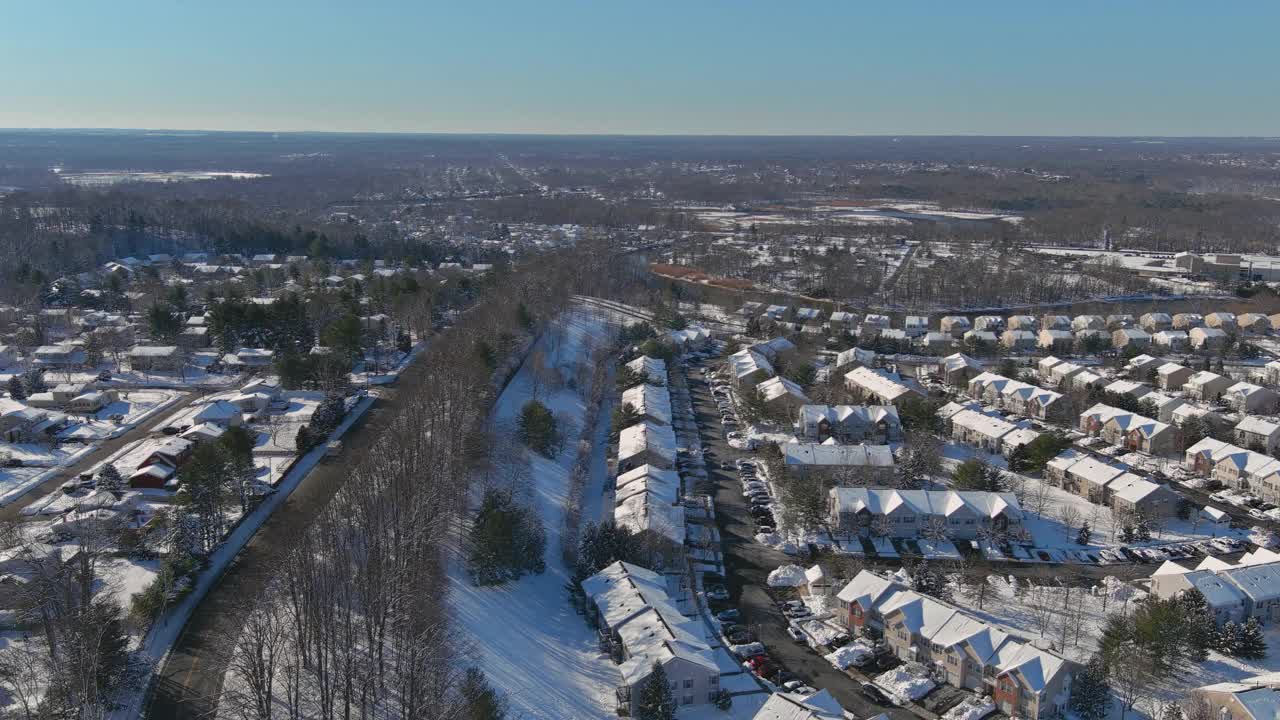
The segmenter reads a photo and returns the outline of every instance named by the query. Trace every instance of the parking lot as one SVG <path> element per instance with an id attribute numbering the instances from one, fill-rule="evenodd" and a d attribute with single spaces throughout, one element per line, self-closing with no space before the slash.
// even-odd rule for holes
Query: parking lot
<path id="1" fill-rule="evenodd" d="M 787 632 L 787 619 L 766 588 L 766 578 L 777 566 L 793 562 L 785 554 L 755 541 L 756 530 L 733 463 L 750 455 L 730 447 L 723 437 L 720 412 L 696 365 L 689 368 L 689 387 L 704 445 L 709 448 L 709 475 L 713 485 L 717 520 L 725 553 L 726 579 L 729 601 L 714 606 L 737 608 L 742 617 L 735 622 L 751 632 L 766 648 L 772 664 L 796 676 L 800 681 L 814 688 L 828 690 L 844 708 L 859 717 L 871 717 L 881 712 L 902 720 L 917 717 L 907 710 L 875 703 L 863 695 L 858 681 L 838 670 L 805 644 L 796 641 Z"/>

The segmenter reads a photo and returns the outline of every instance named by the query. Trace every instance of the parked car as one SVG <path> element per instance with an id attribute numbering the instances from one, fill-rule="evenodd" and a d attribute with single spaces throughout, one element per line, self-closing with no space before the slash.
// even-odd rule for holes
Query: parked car
<path id="1" fill-rule="evenodd" d="M 806 635 L 799 629 L 793 626 L 788 626 L 786 629 L 787 634 L 796 642 L 802 643 L 807 641 Z"/>
<path id="2" fill-rule="evenodd" d="M 706 593 L 707 598 L 714 601 L 727 601 L 729 598 L 729 594 L 726 588 L 720 585 L 714 585 L 707 588 Z"/>
<path id="3" fill-rule="evenodd" d="M 755 635 L 748 630 L 744 629 L 736 629 L 733 633 L 725 635 L 733 645 L 744 645 L 756 641 Z"/>
<path id="4" fill-rule="evenodd" d="M 740 619 L 740 613 L 738 609 L 730 608 L 716 613 L 715 617 L 722 622 L 729 621 L 735 621 Z"/>
<path id="5" fill-rule="evenodd" d="M 772 526 L 764 524 L 757 524 L 756 529 L 758 533 L 763 534 L 770 534 L 774 532 L 774 528 Z"/>
<path id="6" fill-rule="evenodd" d="M 864 696 L 876 703 L 881 705 L 892 706 L 896 703 L 882 690 L 877 686 L 868 682 L 861 683 L 861 691 Z"/>

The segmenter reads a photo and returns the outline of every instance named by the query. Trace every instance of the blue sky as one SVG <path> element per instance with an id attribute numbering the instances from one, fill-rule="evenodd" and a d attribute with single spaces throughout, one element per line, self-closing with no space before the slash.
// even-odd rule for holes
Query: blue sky
<path id="1" fill-rule="evenodd" d="M 275 0 L 119 0 L 6 2 L 0 21 L 0 127 L 74 127 L 453 132 L 1128 135 L 1280 135 L 1280 2 L 942 2 L 566 1 L 482 2 Z"/>

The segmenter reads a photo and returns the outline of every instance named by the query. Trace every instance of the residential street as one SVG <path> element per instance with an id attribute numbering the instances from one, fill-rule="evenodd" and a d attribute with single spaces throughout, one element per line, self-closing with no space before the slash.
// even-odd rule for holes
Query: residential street
<path id="1" fill-rule="evenodd" d="M 718 526 L 722 537 L 729 594 L 743 615 L 743 621 L 759 638 L 780 665 L 813 687 L 830 691 L 843 707 L 858 717 L 871 717 L 881 712 L 899 720 L 913 719 L 917 716 L 905 709 L 879 706 L 862 695 L 857 681 L 836 669 L 806 645 L 797 643 L 785 633 L 786 619 L 764 589 L 768 572 L 792 560 L 781 552 L 754 541 L 754 532 L 734 470 L 709 469 L 709 476 L 715 484 L 715 502 Z M 722 438 L 718 413 L 707 386 L 691 370 L 689 387 L 704 444 L 709 446 L 716 460 L 731 465 L 734 460 L 748 455 L 730 447 Z"/>
<path id="2" fill-rule="evenodd" d="M 86 471 L 125 446 L 149 435 L 152 427 L 167 417 L 188 406 L 205 394 L 199 391 L 193 391 L 185 394 L 174 403 L 157 414 L 117 437 L 99 442 L 97 449 L 68 467 L 64 468 L 24 494 L 21 498 L 0 508 L 0 520 L 12 521 L 21 519 L 21 511 L 37 499 L 57 489 L 60 485 Z"/>

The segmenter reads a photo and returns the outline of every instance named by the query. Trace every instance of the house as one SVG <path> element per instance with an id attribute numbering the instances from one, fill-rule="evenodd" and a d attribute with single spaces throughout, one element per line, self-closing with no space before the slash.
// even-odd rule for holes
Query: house
<path id="1" fill-rule="evenodd" d="M 891 405 L 859 406 L 842 405 L 834 406 L 808 404 L 798 408 L 796 430 L 799 437 L 812 442 L 823 442 L 832 437 L 842 443 L 880 442 L 887 443 L 900 437 L 902 431 L 897 409 Z"/>
<path id="2" fill-rule="evenodd" d="M 967 345 L 973 347 L 979 347 L 984 345 L 993 346 L 999 342 L 999 337 L 994 332 L 983 330 L 972 330 L 964 333 L 963 341 Z"/>
<path id="3" fill-rule="evenodd" d="M 1008 317 L 1005 326 L 1009 330 L 1019 330 L 1028 331 L 1034 333 L 1038 328 L 1038 322 L 1034 317 L 1027 315 L 1013 315 Z"/>
<path id="4" fill-rule="evenodd" d="M 1126 373 L 1130 378 L 1142 380 L 1147 380 L 1152 372 L 1165 363 L 1163 359 L 1146 354 L 1141 354 L 1129 360 L 1125 368 Z"/>
<path id="5" fill-rule="evenodd" d="M 684 507 L 681 501 L 681 490 L 680 477 L 676 472 L 647 465 L 642 465 L 616 477 L 614 520 L 617 525 L 627 527 L 634 533 L 650 532 L 667 541 L 674 547 L 684 546 L 686 536 L 686 527 Z"/>
<path id="6" fill-rule="evenodd" d="M 1104 317 L 1097 315 L 1078 315 L 1073 318 L 1071 326 L 1073 331 L 1092 330 L 1105 330 L 1107 326 Z"/>
<path id="7" fill-rule="evenodd" d="M 1242 449 L 1228 443 L 1207 436 L 1184 450 L 1184 467 L 1189 471 L 1205 477 L 1212 472 L 1218 460 L 1228 454 L 1235 452 L 1242 452 Z"/>
<path id="8" fill-rule="evenodd" d="M 130 366 L 134 371 L 147 372 L 161 371 L 168 372 L 175 372 L 181 370 L 184 360 L 182 350 L 176 346 L 136 346 L 130 350 L 128 355 Z"/>
<path id="9" fill-rule="evenodd" d="M 1042 381 L 1051 381 L 1052 376 L 1051 372 L 1054 367 L 1065 363 L 1060 358 L 1050 355 L 1037 361 L 1037 374 Z"/>
<path id="10" fill-rule="evenodd" d="M 1064 473 L 1062 489 L 1085 498 L 1096 504 L 1107 504 L 1106 487 L 1109 483 L 1127 472 L 1127 467 L 1123 465 L 1112 465 L 1090 455 L 1078 460 L 1069 466 Z"/>
<path id="11" fill-rule="evenodd" d="M 854 347 L 838 353 L 836 359 L 834 366 L 836 370 L 850 369 L 863 366 L 868 367 L 873 367 L 875 362 L 876 354 L 874 351 Z"/>
<path id="12" fill-rule="evenodd" d="M 188 349 L 200 349 L 209 347 L 211 344 L 211 338 L 208 327 L 198 326 L 185 328 L 177 337 L 176 341 L 180 347 Z"/>
<path id="13" fill-rule="evenodd" d="M 1055 653 L 1044 649 L 1000 626 L 989 624 L 961 609 L 910 590 L 906 585 L 864 569 L 836 595 L 842 611 L 837 615 L 856 634 L 882 635 L 887 645 L 900 659 L 924 663 L 949 684 L 988 695 L 1001 711 L 1008 716 L 1035 719 L 1055 717 L 1064 713 L 1072 677 L 1078 666 Z"/>
<path id="14" fill-rule="evenodd" d="M 645 379 L 647 383 L 655 385 L 667 385 L 667 371 L 665 361 L 660 358 L 645 356 L 639 356 L 624 365 L 635 374 Z"/>
<path id="15" fill-rule="evenodd" d="M 827 329 L 833 334 L 838 335 L 849 333 L 856 328 L 858 320 L 858 316 L 849 312 L 841 311 L 837 311 L 830 314 L 827 323 Z"/>
<path id="16" fill-rule="evenodd" d="M 588 620 L 597 627 L 601 648 L 618 660 L 623 683 L 614 690 L 619 714 L 634 716 L 642 689 L 657 663 L 673 686 L 672 694 L 679 707 L 712 704 L 720 690 L 720 672 L 711 648 L 704 639 L 704 629 L 699 621 L 683 616 L 668 593 L 665 576 L 635 565 L 618 561 L 581 582 Z"/>
<path id="17" fill-rule="evenodd" d="M 1098 388 L 1103 386 L 1109 382 L 1108 378 L 1093 371 L 1085 369 L 1071 377 L 1069 381 L 1069 385 L 1072 389 L 1079 390 L 1086 390 L 1092 388 Z"/>
<path id="18" fill-rule="evenodd" d="M 4 344 L 0 344 L 0 368 L 4 368 L 14 366 L 17 362 L 18 356 L 16 351 L 12 348 Z"/>
<path id="19" fill-rule="evenodd" d="M 1204 560 L 1195 570 L 1165 565 L 1152 578 L 1152 593 L 1166 599 L 1174 597 L 1190 587 L 1207 581 L 1193 573 L 1210 573 L 1225 585 L 1235 589 L 1235 593 L 1223 592 L 1222 602 L 1214 608 L 1215 614 L 1242 619 L 1254 618 L 1266 626 L 1280 620 L 1280 554 L 1263 549 L 1244 555 L 1235 565 L 1216 558 Z M 1239 606 L 1235 601 L 1237 597 L 1243 602 Z"/>
<path id="20" fill-rule="evenodd" d="M 903 329 L 908 337 L 917 337 L 922 336 L 928 332 L 929 324 L 928 316 L 917 316 L 909 315 L 904 318 L 904 324 Z"/>
<path id="21" fill-rule="evenodd" d="M 848 716 L 827 690 L 822 690 L 814 695 L 803 698 L 784 692 L 772 693 L 752 718 L 752 720 L 845 720 Z"/>
<path id="22" fill-rule="evenodd" d="M 1075 363 L 1069 362 L 1060 362 L 1049 367 L 1047 381 L 1052 387 L 1060 387 L 1064 382 L 1073 380 L 1074 376 L 1085 371 L 1084 367 Z"/>
<path id="23" fill-rule="evenodd" d="M 1176 363 L 1169 362 L 1156 367 L 1156 383 L 1162 390 L 1173 391 L 1180 390 L 1195 372 L 1191 369 Z"/>
<path id="24" fill-rule="evenodd" d="M 934 352 L 945 352 L 953 349 L 956 345 L 956 341 L 950 334 L 942 332 L 928 332 L 919 338 L 919 343 L 922 348 Z"/>
<path id="25" fill-rule="evenodd" d="M 1053 329 L 1046 329 L 1041 330 L 1037 338 L 1037 346 L 1041 349 L 1053 352 L 1069 352 L 1075 341 L 1073 334 L 1069 330 Z"/>
<path id="26" fill-rule="evenodd" d="M 1172 318 L 1169 314 L 1161 312 L 1149 312 L 1139 317 L 1139 325 L 1149 333 L 1153 334 L 1171 328 L 1173 323 Z"/>
<path id="27" fill-rule="evenodd" d="M 1139 403 L 1145 414 L 1165 423 L 1174 423 L 1176 411 L 1186 404 L 1183 399 L 1162 393 L 1156 392 L 1151 392 L 1142 396 Z"/>
<path id="28" fill-rule="evenodd" d="M 1163 330 L 1152 334 L 1152 343 L 1157 346 L 1171 351 L 1178 352 L 1185 351 L 1189 346 L 1189 336 L 1186 331 L 1178 330 Z"/>
<path id="29" fill-rule="evenodd" d="M 834 585 L 830 576 L 828 575 L 820 564 L 816 564 L 805 570 L 805 585 L 809 595 L 814 596 L 826 596 L 832 594 L 834 590 Z"/>
<path id="30" fill-rule="evenodd" d="M 1231 681 L 1202 686 L 1194 691 L 1195 696 L 1202 698 L 1208 704 L 1210 716 L 1222 720 L 1269 720 L 1280 716 L 1280 673 L 1267 673 L 1235 682 Z"/>
<path id="31" fill-rule="evenodd" d="M 897 406 L 901 403 L 913 398 L 924 398 L 924 393 L 916 387 L 904 382 L 895 374 L 859 366 L 844 375 L 846 387 L 863 398 L 873 400 L 877 404 Z"/>
<path id="32" fill-rule="evenodd" d="M 889 328 L 891 324 L 889 316 L 878 314 L 868 314 L 863 319 L 858 328 L 858 335 L 862 338 L 873 338 L 877 336 L 884 330 Z"/>
<path id="33" fill-rule="evenodd" d="M 1126 349 L 1131 347 L 1138 348 L 1146 348 L 1150 346 L 1152 342 L 1150 334 L 1138 328 L 1127 328 L 1119 328 L 1113 331 L 1111 336 L 1113 347 L 1120 349 Z"/>
<path id="34" fill-rule="evenodd" d="M 1190 376 L 1183 385 L 1184 394 L 1188 397 L 1203 402 L 1212 403 L 1218 401 L 1235 384 L 1231 379 L 1209 371 L 1199 371 Z"/>
<path id="35" fill-rule="evenodd" d="M 964 334 L 972 329 L 972 324 L 968 318 L 963 316 L 944 316 L 940 321 L 940 330 L 950 335 L 955 338 L 962 338 Z"/>
<path id="36" fill-rule="evenodd" d="M 1195 327 L 1190 330 L 1188 334 L 1190 346 L 1197 350 L 1212 350 L 1224 348 L 1229 338 L 1226 332 L 1220 328 L 1214 327 Z"/>
<path id="37" fill-rule="evenodd" d="M 798 351 L 796 346 L 788 339 L 781 337 L 777 337 L 767 341 L 752 345 L 749 349 L 763 356 L 770 362 L 789 362 L 794 360 Z"/>
<path id="38" fill-rule="evenodd" d="M 223 364 L 230 368 L 238 370 L 248 370 L 268 368 L 274 363 L 274 351 L 266 349 L 254 348 L 240 348 L 234 353 L 225 355 L 222 359 Z"/>
<path id="39" fill-rule="evenodd" d="M 740 388 L 750 388 L 770 377 L 774 376 L 774 369 L 768 360 L 762 355 L 750 349 L 744 349 L 729 356 L 727 360 L 729 370 L 736 385 Z"/>
<path id="40" fill-rule="evenodd" d="M 1136 476 L 1131 473 L 1126 473 L 1110 483 L 1106 489 L 1113 510 L 1122 515 L 1139 515 L 1146 518 L 1162 518 L 1174 515 L 1181 497 L 1167 486 L 1158 484 Z"/>
<path id="41" fill-rule="evenodd" d="M 1018 351 L 1032 350 L 1036 347 L 1037 339 L 1037 335 L 1033 332 L 1027 330 L 1013 329 L 1005 331 L 1000 337 L 1001 344 L 1008 349 Z"/>
<path id="42" fill-rule="evenodd" d="M 943 358 L 941 369 L 944 381 L 947 385 L 955 387 L 967 387 L 969 380 L 981 373 L 983 369 L 982 363 L 962 353 L 954 353 Z"/>
<path id="43" fill-rule="evenodd" d="M 1006 421 L 999 417 L 969 410 L 963 410 L 953 415 L 949 420 L 952 436 L 957 441 L 974 446 L 992 454 L 1000 453 L 1002 448 L 1001 439 L 1016 428 L 1014 424 Z"/>
<path id="44" fill-rule="evenodd" d="M 1269 413 L 1275 409 L 1277 398 L 1275 391 L 1258 385 L 1246 382 L 1237 382 L 1226 389 L 1221 398 L 1231 407 L 1239 412 L 1260 413 Z"/>
<path id="45" fill-rule="evenodd" d="M 1245 597 L 1234 585 L 1220 577 L 1213 570 L 1201 569 L 1190 570 L 1171 561 L 1167 561 L 1151 576 L 1152 593 L 1162 598 L 1174 598 L 1193 589 L 1199 591 L 1204 597 L 1214 617 L 1215 622 L 1220 625 L 1229 622 L 1241 622 L 1245 615 Z"/>
<path id="46" fill-rule="evenodd" d="M 82 415 L 89 415 L 97 413 L 116 401 L 117 397 L 114 390 L 88 391 L 69 399 L 64 407 L 67 412 Z"/>
<path id="47" fill-rule="evenodd" d="M 673 429 L 668 425 L 661 425 L 645 420 L 623 429 L 619 436 L 617 460 L 617 472 L 623 473 L 646 464 L 662 469 L 673 469 L 677 453 L 677 442 Z"/>
<path id="48" fill-rule="evenodd" d="M 1205 322 L 1203 315 L 1195 313 L 1179 313 L 1172 316 L 1172 328 L 1189 331 L 1192 328 L 1199 327 L 1203 327 Z"/>
<path id="49" fill-rule="evenodd" d="M 1127 380 L 1117 380 L 1104 386 L 1104 392 L 1115 395 L 1127 397 L 1137 400 L 1151 392 L 1151 388 L 1144 383 Z"/>
<path id="50" fill-rule="evenodd" d="M 1242 313 L 1237 318 L 1237 326 L 1241 332 L 1251 334 L 1267 334 L 1271 329 L 1270 319 L 1265 315 L 1257 313 Z"/>
<path id="51" fill-rule="evenodd" d="M 690 326 L 680 330 L 670 330 L 663 338 L 666 344 L 671 347 L 678 353 L 693 352 L 707 347 L 711 340 L 710 331 L 703 327 L 697 326 Z"/>
<path id="52" fill-rule="evenodd" d="M 1228 332 L 1233 332 L 1238 329 L 1236 314 L 1228 312 L 1214 312 L 1205 316 L 1205 325 L 1210 328 L 1216 328 Z"/>
<path id="53" fill-rule="evenodd" d="M 1280 469 L 1280 462 L 1267 455 L 1231 446 L 1227 446 L 1214 455 L 1212 478 L 1235 490 L 1248 490 L 1257 482 Z"/>
<path id="54" fill-rule="evenodd" d="M 32 363 L 37 366 L 66 368 L 82 366 L 86 363 L 87 356 L 84 350 L 76 345 L 67 344 L 49 345 L 37 347 L 31 354 Z"/>
<path id="55" fill-rule="evenodd" d="M 9 399 L 0 399 L 0 436 L 7 442 L 13 443 L 46 440 L 65 424 L 65 416 L 28 406 Z"/>
<path id="56" fill-rule="evenodd" d="M 1113 314 L 1106 317 L 1106 328 L 1113 331 L 1117 329 L 1132 327 L 1135 325 L 1135 320 L 1133 315 L 1129 314 Z"/>
<path id="57" fill-rule="evenodd" d="M 631 410 L 637 415 L 637 421 L 645 420 L 664 425 L 670 425 L 672 421 L 672 409 L 670 395 L 667 388 L 644 383 L 625 390 L 621 395 L 620 403 L 622 407 L 630 406 Z"/>
<path id="58" fill-rule="evenodd" d="M 887 482 L 893 479 L 895 463 L 891 447 L 887 445 L 835 445 L 828 441 L 823 443 L 786 443 L 779 445 L 783 458 L 783 462 L 789 471 L 803 477 L 830 476 L 839 481 L 856 478 L 871 482 Z"/>
<path id="59" fill-rule="evenodd" d="M 1234 428 L 1233 433 L 1236 445 L 1262 453 L 1271 454 L 1280 444 L 1280 423 L 1270 419 L 1249 415 L 1240 421 Z"/>
<path id="60" fill-rule="evenodd" d="M 1072 328 L 1072 317 L 1061 315 L 1046 314 L 1040 318 L 1040 328 L 1044 329 L 1070 331 Z"/>
<path id="61" fill-rule="evenodd" d="M 828 496 L 828 519 L 833 532 L 847 536 L 867 536 L 909 538 L 918 537 L 927 530 L 941 530 L 954 539 L 978 539 L 987 531 L 1018 532 L 1023 522 L 1022 510 L 1013 494 L 976 491 L 929 490 L 899 490 L 891 488 L 857 487 L 837 487 L 830 490 Z"/>
<path id="62" fill-rule="evenodd" d="M 1265 364 L 1263 373 L 1265 378 L 1265 382 L 1269 385 L 1280 385 L 1280 360 L 1272 360 Z"/>
<path id="63" fill-rule="evenodd" d="M 775 376 L 757 384 L 756 390 L 760 395 L 764 405 L 770 412 L 781 415 L 793 415 L 798 408 L 810 402 L 800 386 L 796 383 L 784 377 Z"/>

